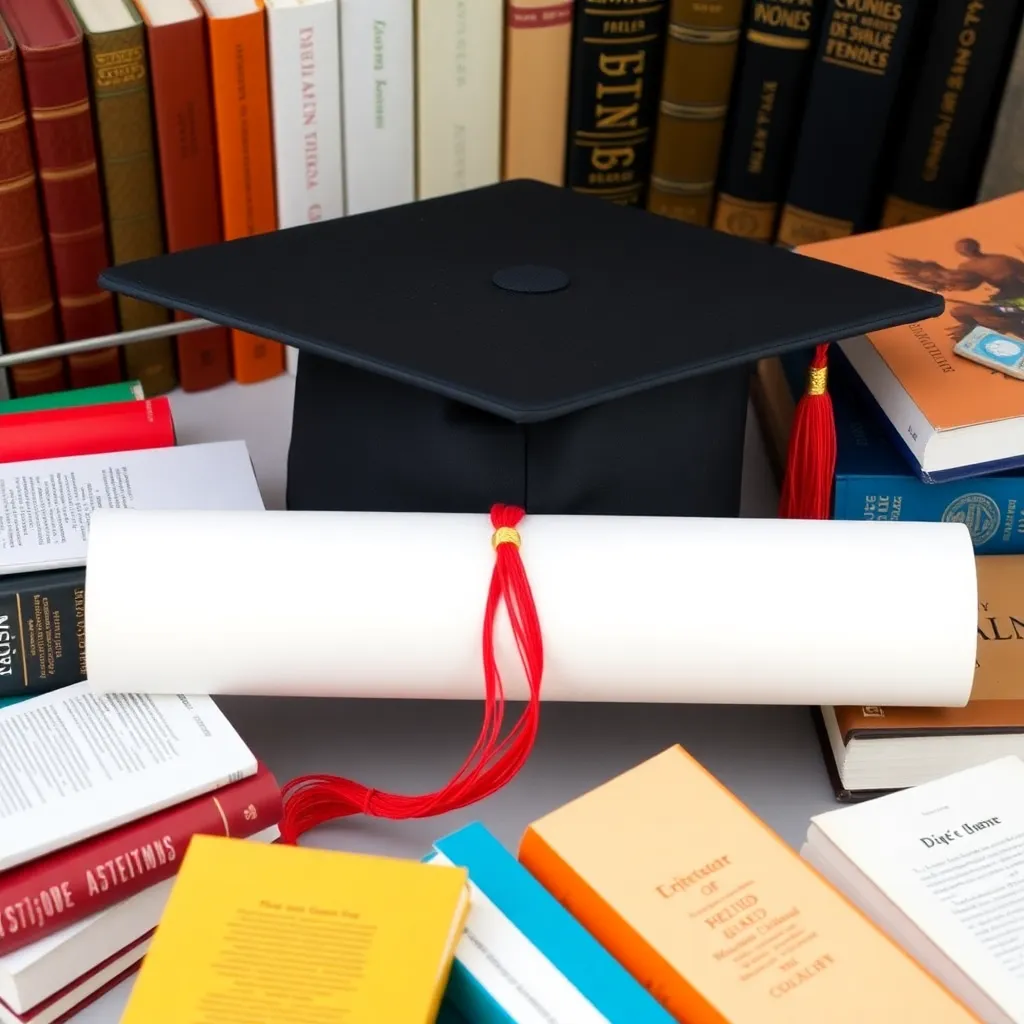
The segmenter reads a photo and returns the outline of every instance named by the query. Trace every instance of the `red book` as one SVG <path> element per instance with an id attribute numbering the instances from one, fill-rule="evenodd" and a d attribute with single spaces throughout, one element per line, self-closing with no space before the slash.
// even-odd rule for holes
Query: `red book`
<path id="1" fill-rule="evenodd" d="M 113 297 L 96 286 L 99 274 L 110 265 L 96 151 L 83 34 L 65 0 L 0 0 L 0 11 L 20 50 L 38 168 L 61 324 L 65 341 L 105 335 L 118 331 Z M 115 382 L 121 379 L 119 349 L 111 348 L 68 356 L 70 383 L 73 389 Z"/>
<path id="2" fill-rule="evenodd" d="M 0 955 L 6 954 L 102 910 L 176 874 L 192 835 L 203 834 L 247 838 L 280 822 L 282 807 L 280 788 L 274 776 L 262 764 L 255 775 L 95 837 L 0 874 Z"/>
<path id="3" fill-rule="evenodd" d="M 0 463 L 6 463 L 71 456 L 175 446 L 175 434 L 170 402 L 165 396 L 153 399 L 7 414 L 0 418 Z"/>

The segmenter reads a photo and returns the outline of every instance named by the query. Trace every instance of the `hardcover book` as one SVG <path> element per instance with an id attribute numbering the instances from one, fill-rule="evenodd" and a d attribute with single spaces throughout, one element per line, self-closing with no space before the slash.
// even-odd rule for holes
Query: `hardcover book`
<path id="1" fill-rule="evenodd" d="M 998 114 L 988 152 L 977 200 L 985 201 L 1007 195 L 1024 188 L 1024 29 L 1018 35 L 1011 66 L 1003 90 Z"/>

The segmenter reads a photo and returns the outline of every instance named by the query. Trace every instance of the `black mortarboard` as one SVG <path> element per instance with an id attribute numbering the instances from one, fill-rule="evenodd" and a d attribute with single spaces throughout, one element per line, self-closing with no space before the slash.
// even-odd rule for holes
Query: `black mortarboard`
<path id="1" fill-rule="evenodd" d="M 99 280 L 109 289 L 293 345 L 300 350 L 288 471 L 288 506 L 293 509 L 484 512 L 498 501 L 541 513 L 735 516 L 738 508 L 750 368 L 760 358 L 939 315 L 942 297 L 842 267 L 535 182 L 513 182 L 137 262 L 108 270 Z"/>

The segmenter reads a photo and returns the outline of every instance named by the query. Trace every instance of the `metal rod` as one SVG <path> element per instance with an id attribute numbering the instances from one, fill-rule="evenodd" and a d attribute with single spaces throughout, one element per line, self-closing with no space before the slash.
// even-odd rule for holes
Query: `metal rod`
<path id="1" fill-rule="evenodd" d="M 55 358 L 111 347 L 115 347 L 189 333 L 218 326 L 204 319 L 189 319 L 181 321 L 170 321 L 164 324 L 87 339 L 75 340 L 21 352 L 0 354 L 0 369 Z"/>

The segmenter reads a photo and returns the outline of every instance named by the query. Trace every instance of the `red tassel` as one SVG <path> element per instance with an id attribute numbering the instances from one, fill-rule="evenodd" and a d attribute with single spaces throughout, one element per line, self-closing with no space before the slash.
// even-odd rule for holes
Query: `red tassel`
<path id="1" fill-rule="evenodd" d="M 516 528 L 526 513 L 519 508 L 497 505 L 491 510 L 495 563 L 486 604 L 482 638 L 485 696 L 484 719 L 478 740 L 454 777 L 443 788 L 428 794 L 407 796 L 385 793 L 336 776 L 313 775 L 296 778 L 283 787 L 284 808 L 280 827 L 282 843 L 295 844 L 301 834 L 325 822 L 362 813 L 382 818 L 405 819 L 429 817 L 466 807 L 496 792 L 514 778 L 530 756 L 539 728 L 543 651 L 542 634 L 530 585 L 519 553 L 520 537 Z M 500 604 L 506 608 L 529 686 L 529 702 L 505 738 L 501 739 L 504 707 L 503 686 L 494 651 L 494 626 Z"/>
<path id="2" fill-rule="evenodd" d="M 809 368 L 807 390 L 797 403 L 790 434 L 785 478 L 783 482 L 778 512 L 780 518 L 805 519 L 829 519 L 836 462 L 836 436 L 832 402 L 827 389 L 827 344 L 817 345 Z"/>

